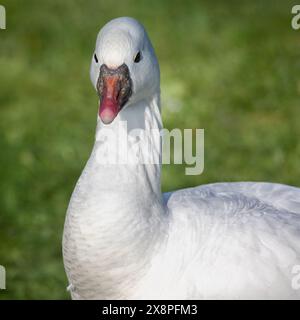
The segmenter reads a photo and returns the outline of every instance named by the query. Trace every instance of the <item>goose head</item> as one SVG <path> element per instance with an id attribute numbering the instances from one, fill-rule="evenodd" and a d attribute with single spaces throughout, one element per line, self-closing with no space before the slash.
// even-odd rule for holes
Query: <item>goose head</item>
<path id="1" fill-rule="evenodd" d="M 139 22 L 132 18 L 122 17 L 110 21 L 101 29 L 97 37 L 95 50 L 92 59 L 90 73 L 92 83 L 98 94 L 100 101 L 98 115 L 98 121 L 101 120 L 104 124 L 108 125 L 117 117 L 119 113 L 124 112 L 132 105 L 140 102 L 144 99 L 151 98 L 155 93 L 159 92 L 159 85 L 160 79 L 158 62 L 153 48 L 144 28 Z"/>

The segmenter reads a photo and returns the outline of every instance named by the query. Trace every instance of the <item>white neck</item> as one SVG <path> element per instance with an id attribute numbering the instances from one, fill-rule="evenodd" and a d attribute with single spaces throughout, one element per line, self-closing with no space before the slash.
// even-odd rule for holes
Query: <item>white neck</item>
<path id="1" fill-rule="evenodd" d="M 129 106 L 121 112 L 109 126 L 104 125 L 98 117 L 96 133 L 96 139 L 93 151 L 90 159 L 103 165 L 97 169 L 97 173 L 107 180 L 107 187 L 111 186 L 116 190 L 125 186 L 129 186 L 130 181 L 134 184 L 130 186 L 134 190 L 147 191 L 151 190 L 157 198 L 161 198 L 161 186 L 160 182 L 161 168 L 161 138 L 152 132 L 159 132 L 162 128 L 162 122 L 160 112 L 160 107 L 159 94 L 153 97 Z M 144 141 L 138 141 L 137 136 L 143 130 L 152 140 L 148 140 L 148 148 L 145 147 Z M 120 149 L 128 154 L 129 159 L 125 158 L 120 162 L 112 164 L 112 159 L 120 161 Z M 139 153 L 138 163 L 129 162 L 133 155 L 132 153 Z M 146 160 L 150 153 L 155 161 L 152 165 Z M 108 133 L 113 135 L 113 141 L 104 138 Z M 134 193 L 130 195 L 136 198 L 139 193 Z M 146 189 L 137 189 L 142 186 Z M 129 194 L 130 189 L 126 188 Z M 123 145 L 127 144 L 126 149 Z"/>
<path id="2" fill-rule="evenodd" d="M 165 210 L 162 198 L 160 182 L 160 175 L 161 167 L 160 163 L 154 164 L 101 164 L 101 156 L 107 147 L 106 142 L 101 141 L 101 135 L 108 127 L 98 121 L 96 141 L 90 158 L 75 189 L 69 209 L 70 214 L 78 224 L 87 247 L 93 252 L 83 252 L 82 255 L 93 256 L 95 265 L 90 264 L 85 271 L 93 273 L 91 281 L 95 281 L 95 271 L 101 280 L 103 289 L 115 287 L 116 292 L 121 294 L 122 290 L 129 290 L 123 280 L 134 282 L 132 278 L 145 271 L 156 249 L 160 245 L 165 234 Z M 113 130 L 117 130 L 119 121 L 127 120 L 128 132 L 133 129 L 142 129 L 146 130 L 161 129 L 162 124 L 159 107 L 159 95 L 135 105 L 131 105 L 124 109 L 109 127 Z M 154 139 L 151 149 L 160 159 L 161 153 L 161 139 Z M 124 137 L 116 132 L 118 143 L 109 146 L 110 153 L 114 148 L 118 149 L 118 144 Z M 132 144 L 132 136 L 127 134 L 128 143 Z M 125 277 L 127 268 L 129 274 Z M 113 292 L 111 298 L 116 297 Z"/>

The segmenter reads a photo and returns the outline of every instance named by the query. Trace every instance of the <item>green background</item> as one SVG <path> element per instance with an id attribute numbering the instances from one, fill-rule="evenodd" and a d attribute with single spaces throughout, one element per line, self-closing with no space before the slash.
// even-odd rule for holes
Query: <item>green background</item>
<path id="1" fill-rule="evenodd" d="M 89 66 L 98 30 L 110 19 L 120 16 L 133 16 L 145 24 L 161 64 L 163 120 L 166 128 L 205 128 L 205 170 L 201 176 L 185 176 L 183 166 L 173 165 L 163 167 L 163 190 L 214 182 L 247 180 L 278 182 L 299 186 L 300 133 L 299 116 L 300 72 L 300 31 L 291 29 L 291 1 L 191 1 L 131 0 L 111 1 L 1 0 L 7 11 L 7 30 L 0 31 L 0 262 L 7 270 L 7 290 L 0 292 L 0 299 L 63 299 L 69 297 L 65 289 L 67 284 L 62 262 L 61 243 L 65 213 L 72 190 L 88 157 L 93 144 L 98 99 L 89 79 Z"/>

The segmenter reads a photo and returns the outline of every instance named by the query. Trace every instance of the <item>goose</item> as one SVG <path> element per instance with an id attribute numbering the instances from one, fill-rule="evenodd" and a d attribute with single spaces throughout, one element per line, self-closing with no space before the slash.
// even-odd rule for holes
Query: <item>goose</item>
<path id="1" fill-rule="evenodd" d="M 297 283 L 300 260 L 300 189 L 282 184 L 250 182 L 215 183 L 166 193 L 161 193 L 161 163 L 111 163 L 100 160 L 106 155 L 116 153 L 125 141 L 143 156 L 146 152 L 143 144 L 137 144 L 132 131 L 158 129 L 162 128 L 160 108 L 160 75 L 159 66 L 153 47 L 143 26 L 133 18 L 121 17 L 110 21 L 99 32 L 91 61 L 90 78 L 100 100 L 97 116 L 96 137 L 90 157 L 75 187 L 68 207 L 64 226 L 63 243 L 63 256 L 71 297 L 76 300 L 95 299 L 300 299 L 300 291 Z M 150 152 L 161 159 L 161 139 L 153 139 Z M 102 139 L 108 129 L 116 135 L 114 143 L 107 139 Z M 126 122 L 127 130 L 119 130 L 121 122 Z"/>

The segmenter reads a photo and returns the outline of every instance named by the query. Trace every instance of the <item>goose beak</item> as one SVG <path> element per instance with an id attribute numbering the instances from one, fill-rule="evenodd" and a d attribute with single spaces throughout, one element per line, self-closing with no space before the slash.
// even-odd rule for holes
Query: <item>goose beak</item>
<path id="1" fill-rule="evenodd" d="M 104 63 L 100 69 L 100 73 L 99 78 L 97 84 L 97 89 L 100 100 L 99 112 L 99 116 L 104 124 L 109 124 L 112 122 L 129 99 L 132 92 L 132 82 L 130 76 L 128 67 L 124 64 L 116 69 L 112 69 L 108 68 Z"/>

